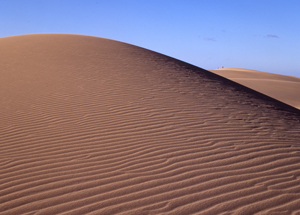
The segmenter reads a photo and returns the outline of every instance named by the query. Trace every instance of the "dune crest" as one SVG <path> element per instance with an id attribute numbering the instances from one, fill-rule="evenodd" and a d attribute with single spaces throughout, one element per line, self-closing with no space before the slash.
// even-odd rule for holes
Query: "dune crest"
<path id="1" fill-rule="evenodd" d="M 101 38 L 76 35 L 52 34 L 44 34 L 0 38 L 0 70 L 1 74 L 0 85 L 0 215 L 31 214 L 79 214 L 222 214 L 300 214 L 300 145 L 300 114 L 299 110 L 210 72 L 164 55 L 128 44 Z"/>
<path id="2" fill-rule="evenodd" d="M 217 74 L 234 81 L 255 90 L 292 106 L 300 110 L 300 78 L 296 77 L 269 73 L 253 70 L 234 68 L 225 68 L 223 69 L 211 70 L 211 72 Z"/>

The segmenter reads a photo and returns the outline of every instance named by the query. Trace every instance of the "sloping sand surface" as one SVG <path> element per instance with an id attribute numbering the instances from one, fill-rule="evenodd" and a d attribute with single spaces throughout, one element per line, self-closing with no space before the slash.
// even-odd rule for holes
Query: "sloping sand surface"
<path id="1" fill-rule="evenodd" d="M 231 68 L 212 70 L 213 73 L 220 75 L 224 77 L 251 88 L 278 100 L 300 109 L 300 78 L 296 77 L 263 72 L 259 71 L 245 69 Z"/>
<path id="2" fill-rule="evenodd" d="M 210 72 L 169 57 L 138 47 L 115 41 L 87 36 L 50 34 L 17 36 L 0 39 L 0 100 L 0 214 L 4 215 L 103 214 L 171 214 L 185 215 L 190 214 L 300 214 L 300 111 L 292 107 Z"/>

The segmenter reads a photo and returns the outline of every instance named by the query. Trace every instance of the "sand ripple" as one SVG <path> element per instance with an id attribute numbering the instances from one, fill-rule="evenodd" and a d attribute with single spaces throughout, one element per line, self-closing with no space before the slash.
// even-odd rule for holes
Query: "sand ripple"
<path id="1" fill-rule="evenodd" d="M 30 35 L 0 39 L 1 74 L 0 107 L 0 215 L 17 214 L 48 215 L 59 214 L 207 214 L 300 214 L 300 117 L 299 110 L 206 71 L 169 57 L 127 44 L 99 38 L 70 35 Z"/>

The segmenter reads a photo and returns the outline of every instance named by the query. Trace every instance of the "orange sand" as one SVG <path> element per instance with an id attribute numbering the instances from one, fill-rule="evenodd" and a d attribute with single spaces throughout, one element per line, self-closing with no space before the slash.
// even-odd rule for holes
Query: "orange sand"
<path id="1" fill-rule="evenodd" d="M 0 215 L 33 214 L 37 215 L 70 214 L 136 214 L 141 215 L 152 214 L 213 214 L 300 214 L 300 111 L 290 106 L 205 70 L 148 50 L 120 42 L 89 36 L 46 34 L 8 37 L 0 39 L 0 100 Z"/>
<path id="2" fill-rule="evenodd" d="M 212 72 L 234 81 L 241 84 L 258 91 L 278 100 L 290 105 L 296 108 L 300 109 L 300 78 L 291 76 L 281 75 L 263 72 L 253 70 L 233 68 L 222 69 L 212 70 Z"/>

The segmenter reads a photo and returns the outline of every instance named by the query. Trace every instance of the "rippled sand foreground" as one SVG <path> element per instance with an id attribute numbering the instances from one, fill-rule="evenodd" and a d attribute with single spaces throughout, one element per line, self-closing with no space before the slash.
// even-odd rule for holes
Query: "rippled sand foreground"
<path id="1" fill-rule="evenodd" d="M 131 214 L 186 214 L 300 214 L 300 111 L 290 106 L 205 70 L 166 56 L 135 46 L 115 41 L 89 36 L 45 34 L 0 38 L 0 100 L 0 215 L 33 214 L 37 215 L 46 214 Z"/>

